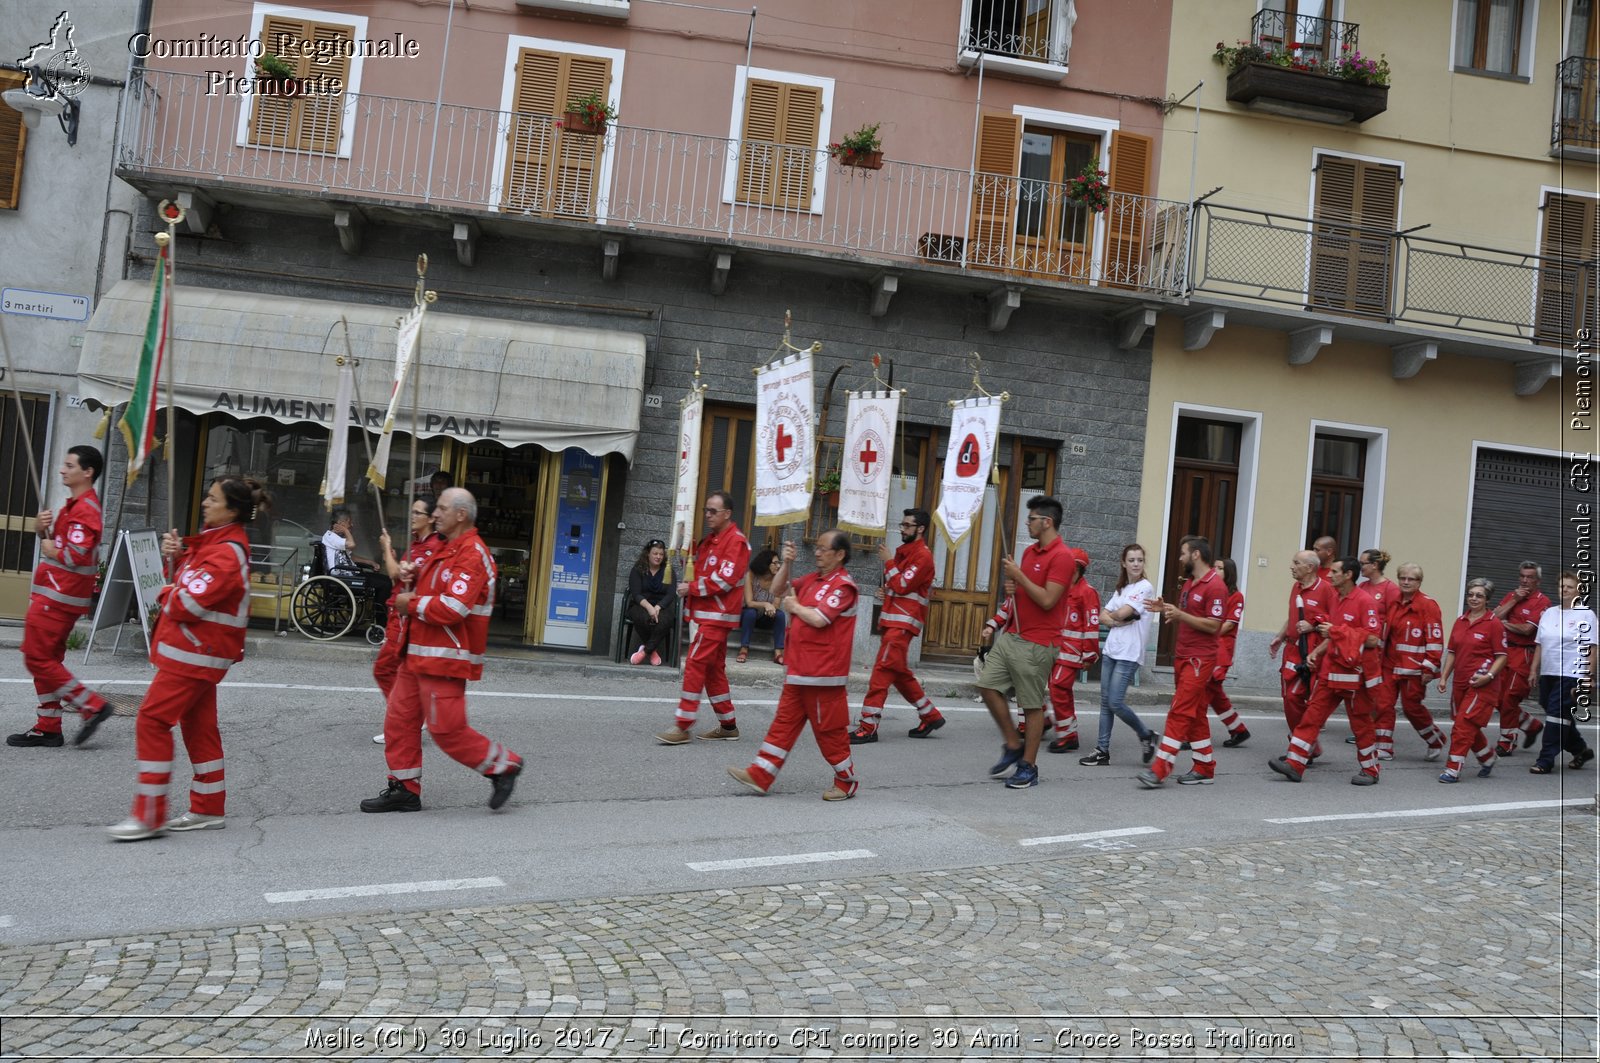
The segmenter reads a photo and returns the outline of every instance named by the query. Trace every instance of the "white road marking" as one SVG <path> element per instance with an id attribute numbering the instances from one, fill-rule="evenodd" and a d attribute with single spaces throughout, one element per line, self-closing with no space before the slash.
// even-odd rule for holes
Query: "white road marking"
<path id="1" fill-rule="evenodd" d="M 1036 837 L 1020 839 L 1018 845 L 1031 846 L 1091 841 L 1101 839 L 1165 833 L 1161 828 L 1142 826 L 1065 835 Z"/>
<path id="2" fill-rule="evenodd" d="M 504 887 L 504 881 L 497 877 L 375 884 L 270 893 L 262 894 L 267 903 L 285 903 L 342 898 Z"/>
<path id="3" fill-rule="evenodd" d="M 1357 813 L 1284 818 L 1267 818 L 1264 822 L 1276 824 L 1296 824 L 1318 822 L 1396 818 L 1411 818 L 1487 812 L 1541 809 L 1590 804 L 1595 803 L 1593 798 L 1511 802 L 1418 809 L 1372 811 Z"/>
<path id="4" fill-rule="evenodd" d="M 749 868 L 873 858 L 876 854 L 870 850 L 858 849 L 841 851 L 821 852 L 691 863 L 686 864 L 689 869 L 702 872 L 745 869 Z"/>

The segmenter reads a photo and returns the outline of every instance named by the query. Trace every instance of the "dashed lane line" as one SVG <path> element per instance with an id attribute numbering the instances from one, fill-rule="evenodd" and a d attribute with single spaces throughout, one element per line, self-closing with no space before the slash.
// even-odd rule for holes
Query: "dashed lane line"
<path id="1" fill-rule="evenodd" d="M 279 892 L 264 893 L 263 897 L 269 903 L 291 903 L 342 898 L 452 891 L 504 887 L 506 882 L 497 877 L 373 884 Z"/>
<path id="2" fill-rule="evenodd" d="M 872 850 L 858 849 L 852 850 L 792 854 L 713 861 L 686 863 L 687 867 L 695 871 L 704 872 L 747 869 L 752 868 L 873 858 L 876 854 Z"/>
<path id="3" fill-rule="evenodd" d="M 1024 846 L 1033 846 L 1091 841 L 1105 839 L 1164 833 L 1163 829 L 1147 826 L 1140 826 L 1074 834 L 1025 838 L 1019 840 L 1018 844 Z"/>
<path id="4" fill-rule="evenodd" d="M 1267 818 L 1263 822 L 1286 825 L 1321 822 L 1399 818 L 1413 818 L 1504 811 L 1543 809 L 1590 804 L 1594 803 L 1594 797 L 1573 799 L 1511 802 L 1439 807 L 1434 808 L 1367 811 L 1356 813 L 1283 818 Z"/>

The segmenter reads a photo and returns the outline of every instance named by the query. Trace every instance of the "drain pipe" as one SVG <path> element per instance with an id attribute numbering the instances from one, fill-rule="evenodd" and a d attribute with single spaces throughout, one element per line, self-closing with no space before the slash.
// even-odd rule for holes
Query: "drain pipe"
<path id="1" fill-rule="evenodd" d="M 441 58 L 441 65 L 436 98 L 427 174 L 423 199 L 425 203 L 431 202 L 432 185 L 443 91 L 447 67 L 455 0 L 450 0 L 447 16 L 446 31 Z"/>
<path id="2" fill-rule="evenodd" d="M 976 192 L 976 154 L 981 126 L 985 52 L 980 51 L 978 58 L 978 80 L 975 104 L 975 114 L 969 162 L 969 194 L 966 198 L 968 218 L 966 233 L 972 233 L 972 205 Z M 969 240 L 963 237 L 961 244 L 960 268 L 964 270 L 968 265 L 968 256 Z"/>

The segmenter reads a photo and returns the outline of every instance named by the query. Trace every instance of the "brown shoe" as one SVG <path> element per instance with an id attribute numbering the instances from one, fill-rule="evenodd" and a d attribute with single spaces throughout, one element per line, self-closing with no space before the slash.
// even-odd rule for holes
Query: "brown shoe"
<path id="1" fill-rule="evenodd" d="M 746 768 L 728 768 L 727 771 L 730 777 L 759 794 L 763 795 L 767 793 L 754 779 Z"/>
<path id="2" fill-rule="evenodd" d="M 668 745 L 675 745 L 687 743 L 690 739 L 689 733 L 683 729 L 675 728 L 669 731 L 656 734 L 655 739 L 659 744 Z"/>
<path id="3" fill-rule="evenodd" d="M 842 789 L 835 784 L 823 793 L 822 799 L 829 802 L 848 800 L 854 796 L 854 792 L 849 792 Z"/>
<path id="4" fill-rule="evenodd" d="M 736 726 L 728 727 L 717 725 L 695 736 L 698 740 L 713 741 L 717 740 L 736 741 L 740 739 L 740 732 Z"/>

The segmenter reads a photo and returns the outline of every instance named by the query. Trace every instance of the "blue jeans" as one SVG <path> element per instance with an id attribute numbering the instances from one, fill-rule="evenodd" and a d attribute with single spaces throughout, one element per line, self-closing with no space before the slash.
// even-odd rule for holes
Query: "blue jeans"
<path id="1" fill-rule="evenodd" d="M 1571 715 L 1576 701 L 1578 680 L 1573 677 L 1542 675 L 1538 677 L 1538 694 L 1545 711 L 1543 738 L 1537 764 L 1547 769 L 1553 767 L 1560 749 L 1575 754 L 1588 747 Z"/>
<path id="2" fill-rule="evenodd" d="M 1129 725 L 1142 740 L 1153 735 L 1125 702 L 1126 691 L 1138 672 L 1139 662 L 1118 660 L 1107 657 L 1101 661 L 1101 693 L 1099 730 L 1096 749 L 1108 752 L 1113 728 L 1113 714 Z"/>
<path id="3" fill-rule="evenodd" d="M 773 631 L 773 642 L 774 650 L 783 650 L 785 642 L 785 629 L 788 614 L 780 610 L 771 617 L 767 617 L 751 607 L 745 606 L 742 611 L 741 620 L 741 648 L 749 648 L 754 629 L 758 626 L 770 626 Z"/>

